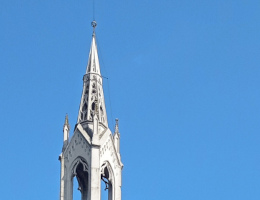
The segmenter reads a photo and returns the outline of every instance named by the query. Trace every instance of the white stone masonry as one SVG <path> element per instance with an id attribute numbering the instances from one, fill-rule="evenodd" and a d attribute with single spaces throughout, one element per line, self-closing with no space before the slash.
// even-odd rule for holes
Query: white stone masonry
<path id="1" fill-rule="evenodd" d="M 100 70 L 96 40 L 95 31 L 93 31 L 92 41 L 86 73 L 83 78 L 83 88 L 79 111 L 77 123 L 72 137 L 69 142 L 69 134 L 70 128 L 67 114 L 66 116 L 63 131 L 64 136 L 62 152 L 59 158 L 61 164 L 60 185 L 60 200 L 73 200 L 73 178 L 76 177 L 82 200 L 101 200 L 101 181 L 104 181 L 108 190 L 108 200 L 121 200 L 121 173 L 123 166 L 120 154 L 120 136 L 118 128 L 118 119 L 116 122 L 115 132 L 113 135 L 108 126 L 106 110 L 102 82 L 102 78 Z"/>

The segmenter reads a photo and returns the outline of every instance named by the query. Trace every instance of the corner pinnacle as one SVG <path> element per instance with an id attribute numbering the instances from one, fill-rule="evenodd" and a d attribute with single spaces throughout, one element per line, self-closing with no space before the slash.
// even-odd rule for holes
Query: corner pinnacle
<path id="1" fill-rule="evenodd" d="M 68 114 L 66 114 L 65 119 L 64 127 L 66 125 L 70 126 L 69 125 L 68 116 Z"/>
<path id="2" fill-rule="evenodd" d="M 115 128 L 115 133 L 119 133 L 119 122 L 118 124 L 119 119 L 117 118 L 115 119 L 116 123 Z"/>

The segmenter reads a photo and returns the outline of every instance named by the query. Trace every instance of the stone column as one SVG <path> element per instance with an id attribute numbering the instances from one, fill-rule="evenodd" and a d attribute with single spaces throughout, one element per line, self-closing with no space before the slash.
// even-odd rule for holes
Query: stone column
<path id="1" fill-rule="evenodd" d="M 59 158 L 61 164 L 60 179 L 60 200 L 64 200 L 64 157 L 62 153 Z"/>
<path id="2" fill-rule="evenodd" d="M 101 191 L 100 184 L 101 184 L 100 179 L 100 167 L 99 150 L 100 152 L 99 146 L 97 146 L 93 145 L 91 151 L 91 174 L 90 172 L 91 178 L 91 196 L 90 200 L 99 200 L 101 199 L 100 195 Z"/>
<path id="3" fill-rule="evenodd" d="M 100 200 L 101 198 L 101 183 L 100 178 L 101 180 L 100 173 L 100 148 L 98 130 L 98 118 L 96 113 L 95 112 L 93 119 L 93 135 L 92 139 L 91 156 L 91 170 L 90 174 L 91 178 L 91 187 L 90 192 L 91 190 L 91 196 L 90 200 Z"/>

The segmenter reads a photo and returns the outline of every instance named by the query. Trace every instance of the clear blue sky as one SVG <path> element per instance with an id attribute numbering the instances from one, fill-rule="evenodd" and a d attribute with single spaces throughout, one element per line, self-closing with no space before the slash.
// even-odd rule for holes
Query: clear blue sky
<path id="1" fill-rule="evenodd" d="M 104 81 L 106 104 L 111 130 L 114 126 L 114 118 L 119 117 L 120 123 L 122 160 L 124 164 L 122 194 L 124 200 L 157 200 L 161 199 L 186 200 L 260 200 L 260 194 L 260 20 L 260 0 L 254 0 L 134 0 L 114 1 L 96 0 L 97 37 L 102 74 L 110 79 Z M 1 155 L 0 176 L 1 199 L 10 200 L 20 199 L 33 200 L 59 199 L 59 187 L 60 165 L 58 158 L 61 151 L 63 135 L 62 130 L 65 114 L 68 113 L 72 128 L 76 122 L 82 87 L 82 78 L 85 72 L 91 39 L 92 28 L 90 24 L 93 18 L 92 0 L 47 0 L 43 1 L 25 0 L 0 0 L 0 120 L 1 128 L 0 151 Z"/>

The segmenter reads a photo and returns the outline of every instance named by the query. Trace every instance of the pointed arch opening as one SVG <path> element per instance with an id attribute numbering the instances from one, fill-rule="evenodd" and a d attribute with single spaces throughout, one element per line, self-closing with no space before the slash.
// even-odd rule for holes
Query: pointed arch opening
<path id="1" fill-rule="evenodd" d="M 92 105 L 92 111 L 96 110 L 95 109 L 95 102 L 93 102 Z"/>
<path id="2" fill-rule="evenodd" d="M 71 199 L 76 200 L 81 200 L 81 192 L 79 190 L 79 185 L 76 177 L 73 177 L 73 198 Z"/>
<path id="3" fill-rule="evenodd" d="M 114 196 L 114 177 L 113 170 L 109 162 L 105 162 L 101 167 L 101 199 L 104 200 L 113 200 Z"/>
<path id="4" fill-rule="evenodd" d="M 88 166 L 86 162 L 81 158 L 77 158 L 75 162 L 74 163 L 72 170 L 72 192 L 73 200 L 86 200 L 88 199 L 89 189 L 89 175 Z"/>
<path id="5" fill-rule="evenodd" d="M 107 200 L 108 198 L 108 190 L 106 189 L 106 185 L 104 181 L 101 181 L 101 200 Z"/>

